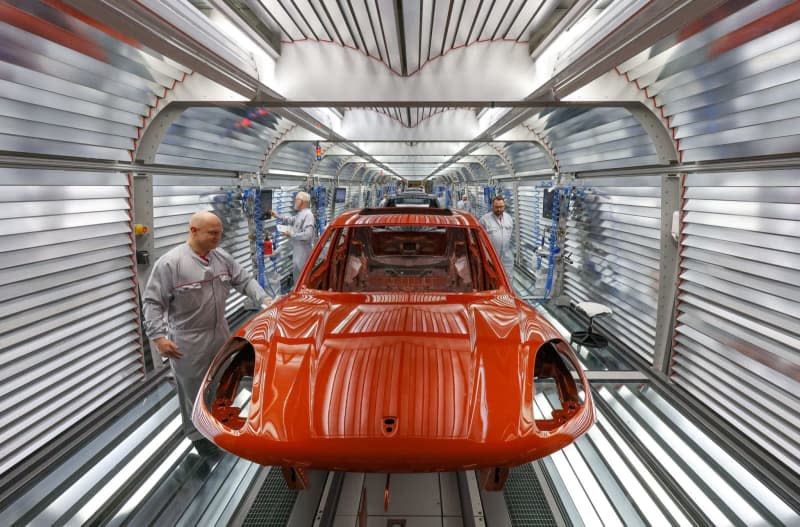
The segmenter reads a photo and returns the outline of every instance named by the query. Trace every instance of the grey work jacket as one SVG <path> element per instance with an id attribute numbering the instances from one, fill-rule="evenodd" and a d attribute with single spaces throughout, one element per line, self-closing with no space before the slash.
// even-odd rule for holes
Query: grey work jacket
<path id="1" fill-rule="evenodd" d="M 509 282 L 512 280 L 514 267 L 513 236 L 513 217 L 504 212 L 500 221 L 493 212 L 489 212 L 480 218 L 479 222 L 486 230 L 496 252 L 500 258 L 507 275 Z"/>
<path id="2" fill-rule="evenodd" d="M 291 239 L 293 254 L 293 271 L 294 281 L 296 282 L 304 266 L 310 255 L 315 240 L 316 240 L 315 220 L 311 211 L 307 208 L 299 211 L 291 219 L 292 234 Z"/>

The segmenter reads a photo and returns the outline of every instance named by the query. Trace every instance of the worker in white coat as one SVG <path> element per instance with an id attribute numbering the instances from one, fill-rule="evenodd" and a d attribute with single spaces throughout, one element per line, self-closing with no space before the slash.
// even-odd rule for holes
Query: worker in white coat
<path id="1" fill-rule="evenodd" d="M 464 193 L 461 199 L 457 201 L 456 205 L 456 209 L 465 211 L 470 212 L 470 206 L 469 197 L 467 193 Z"/>
<path id="2" fill-rule="evenodd" d="M 293 257 L 293 282 L 296 284 L 302 270 L 309 257 L 316 238 L 315 234 L 315 219 L 309 207 L 310 203 L 310 195 L 306 192 L 301 191 L 296 194 L 294 206 L 297 212 L 290 220 L 278 214 L 273 210 L 271 215 L 287 222 L 289 222 L 290 228 L 282 233 L 291 238 Z"/>
<path id="3" fill-rule="evenodd" d="M 232 287 L 251 298 L 259 306 L 269 297 L 252 277 L 229 253 L 218 247 L 223 231 L 222 221 L 210 211 L 197 212 L 190 218 L 188 242 L 170 250 L 157 260 L 149 277 L 143 296 L 144 328 L 161 355 L 168 357 L 174 374 L 185 435 L 193 442 L 199 454 L 210 457 L 219 451 L 198 432 L 191 421 L 193 406 L 202 382 L 213 358 L 229 337 L 229 327 L 225 317 L 226 300 Z"/>
<path id="4" fill-rule="evenodd" d="M 505 212 L 505 199 L 501 196 L 495 196 L 492 201 L 492 211 L 481 217 L 479 221 L 486 231 L 502 263 L 508 277 L 510 283 L 513 278 L 514 265 L 513 238 L 513 220 L 512 216 Z"/>

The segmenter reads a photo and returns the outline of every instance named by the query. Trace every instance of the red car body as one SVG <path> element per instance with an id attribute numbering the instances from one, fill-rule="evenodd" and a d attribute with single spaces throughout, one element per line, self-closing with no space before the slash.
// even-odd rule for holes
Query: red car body
<path id="1" fill-rule="evenodd" d="M 296 469 L 318 469 L 367 472 L 420 472 L 474 469 L 504 469 L 548 455 L 568 445 L 593 425 L 594 413 L 588 382 L 570 345 L 534 309 L 513 294 L 485 232 L 471 215 L 449 210 L 395 208 L 354 211 L 342 214 L 329 226 L 313 252 L 294 290 L 275 302 L 236 332 L 214 359 L 196 403 L 193 420 L 200 431 L 224 450 L 258 463 Z M 533 401 L 546 385 L 550 387 L 551 412 L 542 412 Z"/>

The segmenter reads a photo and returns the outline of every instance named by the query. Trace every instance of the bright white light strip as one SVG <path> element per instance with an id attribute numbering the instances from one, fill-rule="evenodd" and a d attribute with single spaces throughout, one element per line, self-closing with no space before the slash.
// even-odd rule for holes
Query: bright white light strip
<path id="1" fill-rule="evenodd" d="M 188 439 L 184 438 L 179 445 L 145 481 L 140 485 L 138 489 L 116 514 L 115 519 L 119 517 L 125 518 L 132 513 L 159 482 L 163 480 L 169 471 L 173 470 L 179 459 L 185 455 L 187 450 L 191 447 L 191 443 Z M 114 523 L 113 521 L 108 523 Z"/>
<path id="2" fill-rule="evenodd" d="M 179 414 L 163 428 L 156 437 L 151 440 L 118 472 L 85 504 L 67 524 L 73 524 L 82 525 L 92 517 L 134 474 L 138 470 L 157 452 L 161 445 L 165 444 L 169 438 L 181 428 L 181 419 Z M 140 486 L 139 491 L 129 500 L 118 514 L 129 513 L 132 509 L 157 482 L 155 479 L 150 485 L 146 483 Z M 186 438 L 171 456 L 182 455 L 190 444 Z M 166 465 L 168 469 L 172 464 L 163 463 L 160 469 Z M 155 473 L 148 479 L 149 483 L 156 474 Z M 137 502 L 133 500 L 141 493 Z"/>
<path id="3" fill-rule="evenodd" d="M 267 174 L 279 175 L 283 175 L 299 177 L 308 177 L 308 173 L 294 171 L 284 170 L 278 170 L 270 169 Z"/>

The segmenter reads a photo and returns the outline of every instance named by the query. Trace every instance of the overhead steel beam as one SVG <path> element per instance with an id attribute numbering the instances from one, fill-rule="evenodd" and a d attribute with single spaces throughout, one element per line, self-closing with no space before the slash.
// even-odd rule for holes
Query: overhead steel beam
<path id="1" fill-rule="evenodd" d="M 223 14 L 242 31 L 247 34 L 250 39 L 276 60 L 280 54 L 281 36 L 280 30 L 272 27 L 269 15 L 261 3 L 257 0 L 206 0 L 217 10 Z"/>
<path id="2" fill-rule="evenodd" d="M 536 60 L 542 52 L 555 41 L 555 39 L 565 32 L 591 8 L 596 2 L 596 0 L 578 0 L 563 14 L 558 22 L 546 36 L 530 50 L 532 59 Z"/>
<path id="3" fill-rule="evenodd" d="M 398 47 L 399 47 L 401 66 L 401 73 L 404 77 L 408 75 L 408 68 L 407 53 L 405 41 L 405 33 L 402 0 L 394 0 L 394 6 Z"/>
<path id="4" fill-rule="evenodd" d="M 536 100 L 504 101 L 482 99 L 466 100 L 448 100 L 428 99 L 422 100 L 390 99 L 379 101 L 351 100 L 286 100 L 279 98 L 261 98 L 257 101 L 258 105 L 294 108 L 343 108 L 356 109 L 379 108 L 451 108 L 455 109 L 462 108 L 470 109 L 479 108 L 517 108 L 528 109 L 533 108 L 538 111 L 544 107 L 594 107 L 598 106 L 615 107 L 623 107 L 631 104 L 631 101 L 614 101 L 600 100 L 594 101 L 584 100 L 576 101 Z M 224 106 L 231 103 L 221 101 L 213 106 Z"/>

